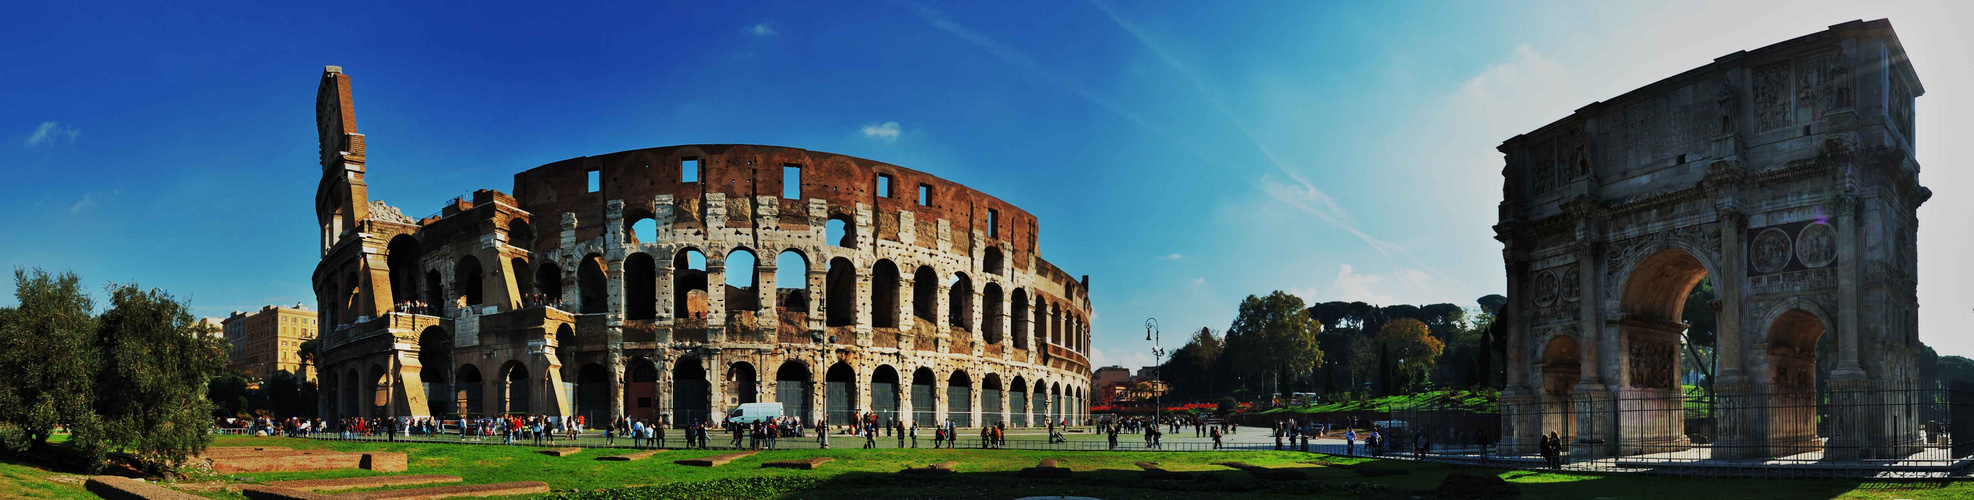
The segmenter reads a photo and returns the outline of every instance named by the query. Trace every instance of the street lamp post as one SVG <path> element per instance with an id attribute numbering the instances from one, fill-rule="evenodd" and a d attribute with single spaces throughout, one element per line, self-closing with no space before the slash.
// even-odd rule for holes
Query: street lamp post
<path id="1" fill-rule="evenodd" d="M 1147 331 L 1147 340 L 1153 342 L 1152 352 L 1155 358 L 1154 373 L 1154 389 L 1156 392 L 1155 425 L 1162 422 L 1162 396 L 1164 391 L 1162 387 L 1162 357 L 1166 351 L 1159 346 L 1159 333 L 1158 324 L 1155 318 L 1148 318 L 1145 324 Z"/>

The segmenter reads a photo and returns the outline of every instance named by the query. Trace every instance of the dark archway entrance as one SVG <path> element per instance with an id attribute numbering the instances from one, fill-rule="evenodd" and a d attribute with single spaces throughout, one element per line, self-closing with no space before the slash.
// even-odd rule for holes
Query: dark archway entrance
<path id="1" fill-rule="evenodd" d="M 710 391 L 711 386 L 707 378 L 707 372 L 697 357 L 685 357 L 675 362 L 673 369 L 672 393 L 673 412 L 669 424 L 673 426 L 687 425 L 696 422 L 711 422 Z"/>
<path id="2" fill-rule="evenodd" d="M 659 377 L 659 371 L 655 363 L 648 359 L 640 358 L 631 362 L 628 367 L 627 382 L 624 389 L 625 395 L 626 414 L 630 418 L 647 423 L 656 421 L 657 413 L 657 384 Z"/>
<path id="3" fill-rule="evenodd" d="M 826 375 L 825 396 L 828 421 L 832 424 L 840 425 L 854 422 L 859 409 L 857 398 L 856 376 L 854 371 L 847 363 L 839 362 L 832 365 Z"/>
<path id="4" fill-rule="evenodd" d="M 803 364 L 796 361 L 783 362 L 776 372 L 776 399 L 783 404 L 784 415 L 799 418 L 803 422 L 812 426 L 817 422 L 811 412 L 813 402 L 811 388 L 812 379 L 809 369 Z"/>

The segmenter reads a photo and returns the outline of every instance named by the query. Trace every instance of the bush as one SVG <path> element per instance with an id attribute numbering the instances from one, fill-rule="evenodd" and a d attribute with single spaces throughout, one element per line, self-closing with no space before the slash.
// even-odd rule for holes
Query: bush
<path id="1" fill-rule="evenodd" d="M 1238 408 L 1238 403 L 1233 397 L 1223 397 L 1218 400 L 1217 414 L 1224 416 L 1232 413 Z"/>

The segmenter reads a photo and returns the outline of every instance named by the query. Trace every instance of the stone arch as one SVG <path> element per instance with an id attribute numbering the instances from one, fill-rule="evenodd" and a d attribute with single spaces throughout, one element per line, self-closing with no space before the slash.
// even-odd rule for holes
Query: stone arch
<path id="1" fill-rule="evenodd" d="M 879 259 L 872 268 L 871 288 L 872 326 L 878 328 L 899 328 L 899 310 L 898 303 L 900 291 L 900 273 L 895 263 L 888 259 Z"/>
<path id="2" fill-rule="evenodd" d="M 1681 356 L 1681 335 L 1688 326 L 1681 321 L 1686 301 L 1694 287 L 1718 268 L 1704 257 L 1710 254 L 1681 240 L 1672 240 L 1653 248 L 1631 265 L 1617 291 L 1618 331 L 1618 354 L 1622 357 L 1615 371 L 1621 385 L 1617 396 L 1636 401 L 1626 403 L 1632 411 L 1620 412 L 1615 427 L 1621 430 L 1618 453 L 1662 452 L 1683 449 L 1690 445 L 1685 434 L 1684 395 L 1678 379 Z M 1542 290 L 1537 290 L 1537 304 L 1542 301 Z M 1545 279 L 1543 274 L 1537 274 L 1537 282 Z M 1554 301 L 1561 303 L 1565 299 L 1555 296 Z"/>
<path id="3" fill-rule="evenodd" d="M 855 248 L 857 243 L 857 226 L 849 214 L 841 213 L 832 213 L 825 224 L 825 238 L 828 245 L 837 247 L 850 248 Z"/>
<path id="4" fill-rule="evenodd" d="M 651 320 L 656 318 L 658 309 L 656 293 L 656 266 L 655 259 L 647 253 L 638 252 L 626 257 L 623 263 L 624 295 L 624 312 L 626 320 Z"/>
<path id="5" fill-rule="evenodd" d="M 1053 381 L 1049 383 L 1050 411 L 1049 422 L 1059 422 L 1065 414 L 1065 408 L 1063 404 L 1063 393 L 1060 381 Z"/>
<path id="6" fill-rule="evenodd" d="M 680 320 L 703 320 L 708 313 L 709 284 L 706 263 L 706 255 L 696 248 L 689 248 L 680 249 L 672 258 L 673 298 L 673 318 Z"/>
<path id="7" fill-rule="evenodd" d="M 622 223 L 624 228 L 624 242 L 634 244 L 655 242 L 658 231 L 657 222 L 650 211 L 641 209 L 627 214 Z"/>
<path id="8" fill-rule="evenodd" d="M 956 272 L 952 276 L 948 291 L 949 311 L 949 325 L 962 331 L 973 332 L 975 327 L 972 322 L 973 306 L 973 292 L 971 279 L 963 272 Z"/>
<path id="9" fill-rule="evenodd" d="M 931 266 L 921 266 L 915 270 L 913 283 L 914 306 L 914 316 L 928 324 L 936 324 L 937 320 L 938 288 L 942 282 Z"/>
<path id="10" fill-rule="evenodd" d="M 799 418 L 803 423 L 814 424 L 818 423 L 811 412 L 813 407 L 812 378 L 811 371 L 805 362 L 790 359 L 781 364 L 776 371 L 776 399 L 783 404 L 784 415 Z"/>
<path id="11" fill-rule="evenodd" d="M 577 378 L 575 358 L 580 351 L 579 342 L 570 324 L 563 323 L 557 326 L 554 336 L 555 346 L 553 351 L 561 365 L 560 374 L 564 381 L 573 381 Z"/>
<path id="12" fill-rule="evenodd" d="M 649 358 L 637 357 L 626 364 L 626 383 L 624 384 L 626 416 L 639 421 L 648 422 L 656 422 L 658 403 L 658 384 L 660 373 L 657 364 Z"/>
<path id="13" fill-rule="evenodd" d="M 422 254 L 418 240 L 410 234 L 401 234 L 391 238 L 387 246 L 387 265 L 389 269 L 390 289 L 394 302 L 400 303 L 415 300 L 419 289 L 417 285 Z"/>
<path id="14" fill-rule="evenodd" d="M 1006 259 L 999 246 L 989 246 L 984 253 L 982 263 L 984 272 L 991 275 L 1002 276 L 1006 275 Z"/>
<path id="15" fill-rule="evenodd" d="M 452 394 L 454 407 L 459 414 L 465 416 L 479 416 L 484 414 L 482 389 L 485 382 L 479 368 L 472 364 L 461 364 L 456 371 L 454 390 Z"/>
<path id="16" fill-rule="evenodd" d="M 807 256 L 800 249 L 785 249 L 777 255 L 776 262 L 777 275 L 776 306 L 780 310 L 793 313 L 806 314 L 809 309 L 810 300 L 807 281 L 809 262 Z"/>
<path id="17" fill-rule="evenodd" d="M 857 288 L 855 266 L 849 259 L 840 257 L 830 259 L 825 284 L 825 296 L 823 304 L 826 315 L 826 326 L 833 327 L 855 326 L 857 322 L 856 296 Z"/>
<path id="18" fill-rule="evenodd" d="M 1766 425 L 1769 456 L 1784 456 L 1810 452 L 1822 447 L 1817 424 L 1818 402 L 1816 397 L 1820 376 L 1817 361 L 1817 345 L 1829 330 L 1830 316 L 1813 302 L 1799 297 L 1793 297 L 1778 304 L 1765 314 L 1763 334 L 1766 346 L 1763 390 L 1769 399 Z M 1906 417 L 1894 408 L 1887 408 L 1886 417 L 1895 420 Z"/>
<path id="19" fill-rule="evenodd" d="M 696 356 L 684 356 L 673 362 L 671 391 L 673 411 L 669 423 L 673 426 L 686 425 L 695 422 L 710 422 L 712 418 L 711 411 L 711 386 L 705 369 L 700 358 Z"/>
<path id="20" fill-rule="evenodd" d="M 757 311 L 761 309 L 759 301 L 759 256 L 750 248 L 739 246 L 730 251 L 723 260 L 723 276 L 725 280 L 723 288 L 726 311 Z"/>
<path id="21" fill-rule="evenodd" d="M 384 369 L 382 365 L 372 364 L 369 368 L 364 380 L 370 397 L 366 398 L 366 416 L 373 417 L 387 416 L 390 412 L 389 407 L 392 397 L 392 373 Z"/>
<path id="22" fill-rule="evenodd" d="M 947 378 L 946 393 L 948 405 L 946 419 L 959 427 L 973 427 L 972 415 L 973 403 L 972 389 L 973 381 L 966 371 L 955 369 Z"/>
<path id="23" fill-rule="evenodd" d="M 990 281 L 984 286 L 982 298 L 983 308 L 983 333 L 984 341 L 989 344 L 1000 344 L 1005 336 L 1004 294 L 999 284 Z"/>
<path id="24" fill-rule="evenodd" d="M 421 367 L 423 381 L 429 384 L 435 384 L 439 387 L 445 387 L 452 378 L 451 369 L 451 355 L 452 335 L 439 326 L 429 326 L 420 333 L 418 342 L 419 350 L 416 357 Z M 436 393 L 427 395 L 427 409 L 430 415 L 439 416 L 453 414 L 456 410 L 455 403 Z M 434 391 L 441 393 L 445 391 Z"/>
<path id="25" fill-rule="evenodd" d="M 860 410 L 859 406 L 856 369 L 847 362 L 839 361 L 830 366 L 825 375 L 824 393 L 825 397 L 825 410 L 828 422 L 838 425 L 855 422 L 855 417 Z"/>
<path id="26" fill-rule="evenodd" d="M 934 425 L 939 422 L 938 417 L 940 411 L 937 407 L 937 378 L 931 369 L 927 367 L 920 367 L 913 371 L 910 396 L 913 403 L 914 412 L 912 417 L 915 423 L 927 425 Z"/>
<path id="27" fill-rule="evenodd" d="M 1004 386 L 999 374 L 989 372 L 982 379 L 981 386 L 980 405 L 982 416 L 980 424 L 984 426 L 992 426 L 1003 422 L 1002 413 L 1004 409 L 1003 392 Z"/>
<path id="28" fill-rule="evenodd" d="M 523 304 L 527 303 L 527 297 L 534 293 L 532 282 L 533 274 L 530 270 L 529 262 L 523 257 L 515 257 L 510 260 L 511 274 L 518 295 L 523 298 Z"/>
<path id="29" fill-rule="evenodd" d="M 478 259 L 470 255 L 462 257 L 456 261 L 454 273 L 454 281 L 458 291 L 455 296 L 464 304 L 468 306 L 476 306 L 482 303 L 483 283 L 482 268 Z"/>
<path id="30" fill-rule="evenodd" d="M 725 373 L 727 384 L 725 392 L 732 398 L 735 404 L 753 403 L 758 401 L 758 374 L 752 363 L 741 361 L 730 363 Z"/>
<path id="31" fill-rule="evenodd" d="M 1009 413 L 1013 421 L 1010 425 L 1018 427 L 1025 427 L 1030 425 L 1029 414 L 1030 410 L 1029 403 L 1030 399 L 1027 392 L 1028 386 L 1024 377 L 1017 375 L 1012 378 L 1008 391 L 1009 403 Z"/>
<path id="32" fill-rule="evenodd" d="M 1038 426 L 1047 422 L 1052 408 L 1048 394 L 1048 381 L 1044 378 L 1038 378 L 1033 385 L 1033 397 L 1030 402 L 1031 412 L 1040 421 L 1029 424 L 1033 426 Z"/>
<path id="33" fill-rule="evenodd" d="M 606 264 L 600 254 L 589 254 L 584 257 L 579 264 L 578 271 L 578 282 L 581 313 L 586 314 L 597 314 L 609 312 L 608 293 L 608 280 L 606 272 Z"/>
<path id="34" fill-rule="evenodd" d="M 509 245 L 525 249 L 532 249 L 535 238 L 535 234 L 531 225 L 526 219 L 517 218 L 510 221 L 507 229 L 508 243 Z"/>
<path id="35" fill-rule="evenodd" d="M 600 426 L 602 422 L 608 422 L 610 418 L 610 403 L 607 371 L 598 363 L 586 363 L 577 372 L 577 376 L 573 379 L 576 385 L 575 412 L 587 421 Z"/>
<path id="36" fill-rule="evenodd" d="M 498 378 L 500 401 L 498 412 L 502 414 L 529 414 L 529 405 L 531 401 L 531 382 L 528 366 L 518 361 L 509 361 L 500 369 Z"/>
<path id="37" fill-rule="evenodd" d="M 1541 360 L 1542 388 L 1539 398 L 1542 406 L 1542 432 L 1557 431 L 1562 436 L 1574 436 L 1574 421 L 1573 390 L 1580 378 L 1582 351 L 1579 343 L 1573 335 L 1553 335 L 1544 343 Z"/>
<path id="38" fill-rule="evenodd" d="M 440 313 L 445 305 L 442 276 L 437 269 L 426 270 L 423 286 L 424 293 L 421 299 L 428 307 L 421 314 L 435 315 Z"/>
<path id="39" fill-rule="evenodd" d="M 1014 349 L 1030 349 L 1030 307 L 1027 292 L 1022 288 L 1015 288 L 1011 295 L 1011 304 L 1009 308 L 1013 316 L 1011 338 Z"/>
<path id="40" fill-rule="evenodd" d="M 553 260 L 542 260 L 535 270 L 533 279 L 536 292 L 544 296 L 548 305 L 555 306 L 563 300 L 562 273 L 560 268 Z"/>
<path id="41" fill-rule="evenodd" d="M 364 405 L 362 399 L 362 379 L 357 370 L 353 367 L 347 369 L 339 381 L 342 392 L 340 396 L 341 416 L 348 417 L 365 417 L 363 409 Z"/>
<path id="42" fill-rule="evenodd" d="M 871 410 L 887 422 L 896 421 L 901 417 L 897 414 L 901 402 L 900 391 L 900 377 L 898 372 L 891 366 L 887 364 L 879 364 L 873 371 L 871 379 Z"/>

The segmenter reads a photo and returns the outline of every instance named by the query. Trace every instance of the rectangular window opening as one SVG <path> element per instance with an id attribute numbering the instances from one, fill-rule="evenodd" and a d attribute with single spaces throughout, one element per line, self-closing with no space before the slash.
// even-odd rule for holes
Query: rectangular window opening
<path id="1" fill-rule="evenodd" d="M 918 204 L 921 206 L 930 206 L 931 190 L 931 186 L 927 184 L 920 184 L 918 188 Z"/>
<path id="2" fill-rule="evenodd" d="M 889 175 L 880 174 L 878 177 L 877 186 L 877 190 L 880 197 L 889 198 L 893 197 L 891 189 L 892 181 L 892 177 Z"/>
<path id="3" fill-rule="evenodd" d="M 587 192 L 594 193 L 600 191 L 601 178 L 600 174 L 600 170 L 589 170 L 587 173 Z"/>
<path id="4" fill-rule="evenodd" d="M 694 158 L 686 158 L 681 161 L 680 179 L 682 183 L 689 183 L 698 182 L 701 168 L 701 160 Z"/>
<path id="5" fill-rule="evenodd" d="M 798 165 L 784 165 L 783 170 L 783 198 L 797 200 L 802 199 L 802 168 Z"/>
<path id="6" fill-rule="evenodd" d="M 998 212 L 994 209 L 990 209 L 987 211 L 988 219 L 987 221 L 988 225 L 988 237 L 998 237 Z"/>

